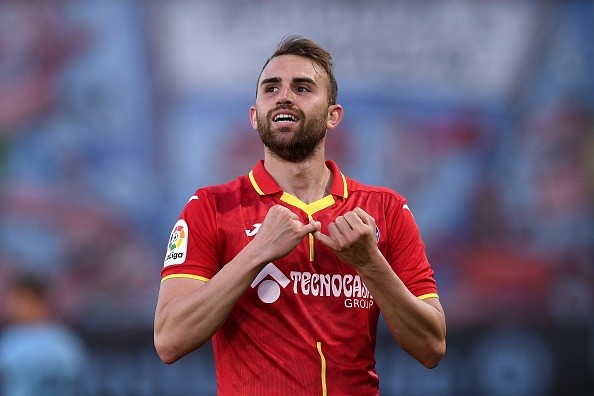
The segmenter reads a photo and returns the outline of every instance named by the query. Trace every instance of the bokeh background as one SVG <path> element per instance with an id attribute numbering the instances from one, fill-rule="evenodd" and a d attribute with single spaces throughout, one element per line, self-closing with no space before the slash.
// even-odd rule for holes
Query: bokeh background
<path id="1" fill-rule="evenodd" d="M 328 156 L 338 162 L 344 173 L 367 183 L 389 186 L 406 196 L 420 227 L 437 279 L 448 322 L 448 351 L 440 366 L 428 372 L 393 345 L 384 327 L 380 328 L 377 357 L 383 395 L 593 395 L 594 345 L 594 4 L 589 1 L 298 1 L 130 1 L 0 1 L 0 292 L 9 274 L 31 270 L 54 282 L 57 315 L 82 335 L 93 358 L 85 388 L 88 395 L 212 395 L 216 389 L 210 345 L 168 367 L 159 361 L 152 345 L 152 321 L 168 234 L 187 198 L 200 186 L 225 182 L 248 171 L 263 154 L 258 137 L 249 125 L 248 110 L 254 99 L 256 79 L 263 64 L 283 35 L 302 34 L 332 51 L 345 118 L 339 129 L 330 134 Z"/>

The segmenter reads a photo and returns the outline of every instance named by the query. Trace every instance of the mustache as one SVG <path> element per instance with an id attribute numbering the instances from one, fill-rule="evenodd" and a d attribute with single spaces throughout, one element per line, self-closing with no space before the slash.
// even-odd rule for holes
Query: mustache
<path id="1" fill-rule="evenodd" d="M 269 111 L 267 113 L 267 118 L 271 118 L 273 113 L 280 110 L 290 110 L 296 114 L 297 114 L 300 119 L 305 119 L 305 115 L 302 111 L 291 104 L 290 104 L 283 103 L 278 105 Z"/>

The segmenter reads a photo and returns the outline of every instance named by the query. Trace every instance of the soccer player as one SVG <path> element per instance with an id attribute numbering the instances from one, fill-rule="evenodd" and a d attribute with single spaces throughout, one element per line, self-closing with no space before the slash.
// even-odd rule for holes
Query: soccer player
<path id="1" fill-rule="evenodd" d="M 251 123 L 264 144 L 264 157 L 248 174 L 226 184 L 201 188 L 189 199 L 173 229 L 167 248 L 155 317 L 154 333 L 156 350 L 164 363 L 172 363 L 200 347 L 212 338 L 219 395 L 275 395 L 378 394 L 379 386 L 374 357 L 378 317 L 381 312 L 394 339 L 402 348 L 426 367 L 436 367 L 445 352 L 445 316 L 438 298 L 436 285 L 417 226 L 404 198 L 390 189 L 365 185 L 342 174 L 335 162 L 325 159 L 325 134 L 337 127 L 343 117 L 343 107 L 337 103 L 337 89 L 331 55 L 316 43 L 299 36 L 285 37 L 265 64 L 258 79 L 255 104 L 249 110 Z"/>

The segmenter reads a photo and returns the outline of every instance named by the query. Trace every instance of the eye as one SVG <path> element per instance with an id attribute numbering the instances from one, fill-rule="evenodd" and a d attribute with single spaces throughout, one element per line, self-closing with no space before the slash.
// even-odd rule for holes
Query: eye
<path id="1" fill-rule="evenodd" d="M 297 86 L 296 89 L 297 92 L 310 92 L 310 89 L 305 85 L 299 85 L 301 86 Z"/>
<path id="2" fill-rule="evenodd" d="M 278 89 L 277 87 L 273 85 L 269 85 L 264 88 L 264 92 L 274 92 L 278 91 Z"/>

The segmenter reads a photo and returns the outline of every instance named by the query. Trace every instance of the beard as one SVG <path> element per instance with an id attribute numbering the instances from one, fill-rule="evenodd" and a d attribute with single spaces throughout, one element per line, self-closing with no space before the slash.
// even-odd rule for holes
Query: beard
<path id="1" fill-rule="evenodd" d="M 299 163 L 311 158 L 316 151 L 322 147 L 320 145 L 326 135 L 326 113 L 317 114 L 308 119 L 300 110 L 298 116 L 301 123 L 296 129 L 293 127 L 278 127 L 276 131 L 272 131 L 273 123 L 271 114 L 279 108 L 270 111 L 264 118 L 259 114 L 257 114 L 258 126 L 259 135 L 263 143 L 270 151 L 273 154 L 284 161 L 294 163 Z"/>

